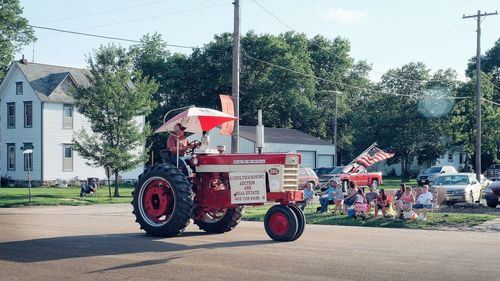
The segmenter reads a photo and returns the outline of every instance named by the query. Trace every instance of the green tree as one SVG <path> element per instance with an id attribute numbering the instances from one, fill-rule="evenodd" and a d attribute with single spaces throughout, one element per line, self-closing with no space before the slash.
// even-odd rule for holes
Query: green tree
<path id="1" fill-rule="evenodd" d="M 497 86 L 500 86 L 500 37 L 495 43 L 493 47 L 487 51 L 486 51 L 485 55 L 481 57 L 481 71 L 492 74 L 491 78 L 495 82 Z M 476 70 L 476 58 L 474 57 L 469 60 L 469 61 L 466 73 L 468 77 L 472 77 Z"/>
<path id="2" fill-rule="evenodd" d="M 453 138 L 456 143 L 463 145 L 467 158 L 467 164 L 475 165 L 475 161 L 471 161 L 475 156 L 476 132 L 476 104 L 475 100 L 476 92 L 476 81 L 474 77 L 459 88 L 458 95 L 467 98 L 458 100 L 453 109 L 451 121 L 451 126 L 453 130 Z M 481 129 L 482 146 L 483 164 L 497 162 L 500 158 L 500 130 L 497 129 L 500 127 L 500 107 L 496 105 L 483 101 L 481 104 L 482 110 Z M 492 83 L 488 82 L 492 80 L 492 74 L 482 73 L 481 86 L 482 97 L 489 100 L 498 100 L 499 96 Z"/>
<path id="3" fill-rule="evenodd" d="M 11 63 L 16 52 L 20 50 L 21 46 L 26 45 L 36 40 L 33 29 L 29 25 L 28 20 L 22 16 L 23 10 L 19 4 L 19 0 L 2 0 L 0 3 L 0 80 L 4 76 L 9 65 Z"/>
<path id="4" fill-rule="evenodd" d="M 339 146 L 346 151 L 351 151 L 355 132 L 351 125 L 351 119 L 356 117 L 354 111 L 361 99 L 362 91 L 355 88 L 345 88 L 343 84 L 353 84 L 362 88 L 369 84 L 368 75 L 371 66 L 363 61 L 355 63 L 349 55 L 350 44 L 347 40 L 340 38 L 330 40 L 320 36 L 309 39 L 303 34 L 289 32 L 279 35 L 257 34 L 250 32 L 241 38 L 242 50 L 242 59 L 240 81 L 240 125 L 256 125 L 257 110 L 262 109 L 264 113 L 264 125 L 272 127 L 295 128 L 333 142 L 334 124 L 335 91 L 342 90 L 342 95 L 339 95 Z M 158 36 L 146 36 L 135 48 L 135 65 L 142 71 L 155 78 L 161 86 L 154 98 L 160 106 L 151 114 L 149 119 L 153 127 L 160 126 L 164 114 L 170 109 L 193 104 L 199 106 L 220 109 L 219 94 L 231 94 L 232 36 L 229 32 L 214 36 L 213 40 L 202 48 L 196 49 L 189 55 L 171 54 L 165 51 L 165 42 Z M 165 136 L 161 134 L 151 138 L 155 155 L 165 148 Z M 330 81 L 314 79 L 314 76 L 324 78 Z"/>
<path id="5" fill-rule="evenodd" d="M 119 173 L 136 167 L 146 160 L 143 149 L 146 139 L 151 132 L 149 125 L 141 126 L 140 118 L 151 113 L 155 105 L 151 98 L 158 88 L 156 82 L 142 75 L 140 71 L 134 70 L 132 57 L 124 48 L 113 45 L 102 46 L 87 59 L 89 70 L 87 77 L 89 84 L 81 87 L 74 93 L 75 104 L 78 111 L 89 120 L 92 132 L 82 129 L 75 133 L 73 138 L 74 148 L 90 165 L 98 167 L 110 166 L 113 170 L 115 175 L 115 187 L 114 196 L 119 198 L 118 179 Z"/>
<path id="6" fill-rule="evenodd" d="M 448 97 L 454 95 L 455 79 L 456 74 L 452 70 L 438 71 L 432 77 L 429 69 L 422 63 L 410 63 L 399 68 L 390 70 L 383 75 L 378 86 L 378 91 L 370 97 L 367 107 L 369 114 L 364 127 L 368 142 L 377 141 L 380 146 L 396 151 L 396 160 L 402 163 L 402 175 L 408 176 L 410 165 L 415 157 L 421 161 L 429 160 L 437 155 L 441 155 L 444 151 L 444 147 L 447 142 L 448 129 L 447 122 L 451 108 L 451 103 Z"/>

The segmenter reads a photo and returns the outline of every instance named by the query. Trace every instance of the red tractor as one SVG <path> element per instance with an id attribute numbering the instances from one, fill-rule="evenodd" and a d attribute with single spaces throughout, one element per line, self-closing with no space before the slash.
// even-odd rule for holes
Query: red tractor
<path id="1" fill-rule="evenodd" d="M 222 233 L 230 231 L 238 225 L 242 218 L 245 206 L 257 206 L 269 202 L 278 202 L 279 204 L 272 206 L 265 215 L 264 224 L 267 234 L 275 241 L 294 241 L 302 235 L 306 221 L 304 214 L 295 204 L 303 199 L 303 192 L 298 190 L 298 178 L 301 155 L 292 153 L 224 154 L 222 150 L 204 149 L 191 151 L 191 158 L 188 164 L 194 172 L 187 176 L 178 168 L 179 164 L 158 164 L 149 168 L 140 176 L 133 194 L 133 204 L 136 220 L 148 235 L 167 237 L 176 236 L 183 232 L 192 219 L 199 228 L 209 233 Z M 157 130 L 182 122 L 192 132 L 207 131 L 222 122 L 227 122 L 222 113 L 214 110 L 191 107 L 188 111 L 177 115 Z"/>
<path id="2" fill-rule="evenodd" d="M 270 208 L 265 216 L 264 224 L 267 234 L 275 241 L 294 241 L 302 235 L 306 221 L 303 211 L 295 206 L 295 202 L 303 200 L 303 192 L 298 190 L 298 170 L 300 162 L 300 154 L 283 153 L 285 154 L 200 154 L 192 158 L 189 164 L 197 170 L 191 178 L 186 177 L 178 168 L 169 164 L 161 164 L 153 166 L 140 175 L 133 196 L 134 213 L 139 224 L 149 235 L 165 237 L 177 236 L 187 227 L 191 218 L 200 229 L 210 233 L 221 233 L 230 231 L 238 225 L 244 213 L 244 205 L 257 206 L 269 201 L 281 203 Z"/>

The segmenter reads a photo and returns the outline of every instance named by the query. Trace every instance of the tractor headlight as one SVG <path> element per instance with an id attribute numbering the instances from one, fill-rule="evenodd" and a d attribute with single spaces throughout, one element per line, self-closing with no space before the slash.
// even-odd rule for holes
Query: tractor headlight
<path id="1" fill-rule="evenodd" d="M 286 157 L 285 164 L 299 164 L 299 155 L 287 155 Z"/>

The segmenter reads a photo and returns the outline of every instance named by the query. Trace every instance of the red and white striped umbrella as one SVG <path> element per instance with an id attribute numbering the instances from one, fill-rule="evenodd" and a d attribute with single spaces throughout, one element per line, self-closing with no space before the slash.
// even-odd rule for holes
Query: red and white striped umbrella
<path id="1" fill-rule="evenodd" d="M 200 134 L 204 131 L 208 131 L 219 125 L 224 123 L 230 121 L 238 120 L 239 118 L 223 112 L 216 110 L 205 108 L 192 107 L 178 114 L 167 121 L 154 132 L 157 133 L 169 131 L 174 131 L 174 126 L 178 123 L 182 124 L 186 128 L 185 132 L 198 133 Z"/>

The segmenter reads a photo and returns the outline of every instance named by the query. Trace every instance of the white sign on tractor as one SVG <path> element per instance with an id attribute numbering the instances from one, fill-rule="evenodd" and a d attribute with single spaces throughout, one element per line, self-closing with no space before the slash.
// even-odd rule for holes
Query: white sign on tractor
<path id="1" fill-rule="evenodd" d="M 235 173 L 230 173 L 229 177 L 231 189 L 231 203 L 234 204 L 262 203 L 266 202 L 267 199 L 266 194 L 266 190 L 265 173 L 253 172 L 233 172 Z"/>

